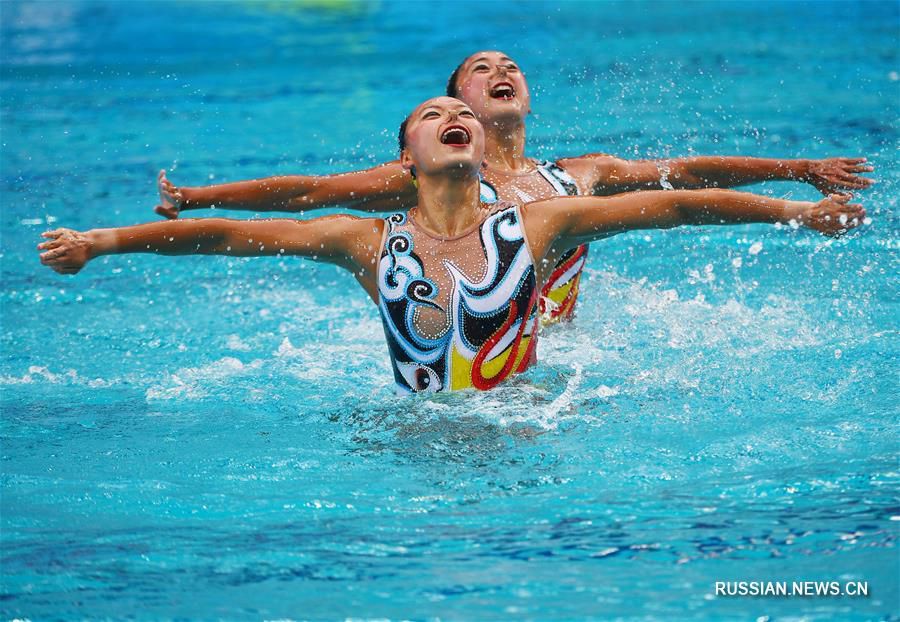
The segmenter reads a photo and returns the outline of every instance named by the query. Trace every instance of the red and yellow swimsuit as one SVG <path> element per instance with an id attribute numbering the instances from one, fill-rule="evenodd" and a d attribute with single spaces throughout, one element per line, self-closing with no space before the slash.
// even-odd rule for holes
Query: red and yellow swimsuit
<path id="1" fill-rule="evenodd" d="M 489 203 L 502 199 L 522 204 L 555 196 L 576 196 L 581 194 L 575 179 L 556 163 L 541 161 L 536 163 L 536 170 L 520 175 L 506 174 L 487 169 L 481 180 L 482 201 Z M 574 314 L 582 272 L 587 257 L 588 245 L 582 245 L 565 252 L 543 286 L 539 303 L 539 310 L 543 324 L 549 324 L 571 319 Z"/>

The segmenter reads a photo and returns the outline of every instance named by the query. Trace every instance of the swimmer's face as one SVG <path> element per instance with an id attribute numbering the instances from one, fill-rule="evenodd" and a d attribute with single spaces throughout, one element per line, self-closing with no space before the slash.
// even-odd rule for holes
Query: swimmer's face
<path id="1" fill-rule="evenodd" d="M 501 51 L 483 51 L 472 55 L 464 62 L 456 81 L 457 97 L 467 103 L 483 122 L 511 116 L 523 119 L 530 111 L 530 96 L 525 77 L 515 62 Z"/>
<path id="2" fill-rule="evenodd" d="M 406 145 L 401 154 L 401 164 L 408 170 L 415 165 L 417 174 L 438 174 L 456 172 L 470 175 L 478 171 L 484 156 L 484 137 L 483 128 L 470 108 L 460 100 L 448 97 L 437 97 L 420 104 L 409 116 L 406 127 Z"/>

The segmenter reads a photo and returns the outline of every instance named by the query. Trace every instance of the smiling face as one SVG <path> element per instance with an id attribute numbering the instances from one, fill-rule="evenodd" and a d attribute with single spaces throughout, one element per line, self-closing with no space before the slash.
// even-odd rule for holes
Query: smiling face
<path id="1" fill-rule="evenodd" d="M 523 119 L 530 111 L 530 96 L 524 75 L 514 61 L 503 53 L 498 51 L 483 51 L 472 55 L 463 62 L 456 75 L 455 88 L 456 96 L 468 104 L 483 122 L 493 121 L 508 117 Z"/>
<path id="2" fill-rule="evenodd" d="M 407 170 L 415 166 L 418 174 L 425 175 L 447 173 L 476 174 L 484 157 L 484 136 L 483 129 L 470 108 L 460 100 L 448 97 L 438 97 L 423 102 L 410 115 L 405 124 L 404 146 L 401 152 L 401 163 Z"/>

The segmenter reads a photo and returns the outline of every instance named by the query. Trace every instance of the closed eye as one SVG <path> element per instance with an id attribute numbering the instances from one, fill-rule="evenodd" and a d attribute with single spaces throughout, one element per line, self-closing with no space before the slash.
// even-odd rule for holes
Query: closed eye
<path id="1" fill-rule="evenodd" d="M 475 66 L 473 68 L 474 71 L 485 71 L 489 69 L 488 65 L 482 63 Z"/>
<path id="2" fill-rule="evenodd" d="M 459 116 L 464 116 L 474 118 L 474 114 L 470 111 L 468 110 L 464 110 L 459 113 Z"/>
<path id="3" fill-rule="evenodd" d="M 433 111 L 428 111 L 423 114 L 421 118 L 426 119 L 436 118 L 440 116 L 438 112 L 431 110 Z"/>

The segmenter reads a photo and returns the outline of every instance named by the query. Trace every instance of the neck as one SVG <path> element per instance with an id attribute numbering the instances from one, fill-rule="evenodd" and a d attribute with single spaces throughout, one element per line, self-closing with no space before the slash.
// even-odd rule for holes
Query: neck
<path id="1" fill-rule="evenodd" d="M 509 172 L 522 172 L 531 168 L 531 164 L 524 154 L 525 149 L 526 133 L 524 120 L 519 118 L 488 121 L 484 122 L 485 140 L 485 161 L 488 166 L 498 170 Z"/>
<path id="2" fill-rule="evenodd" d="M 419 175 L 418 186 L 417 220 L 425 227 L 440 236 L 453 237 L 461 234 L 477 222 L 480 216 L 480 191 L 477 171 L 460 172 L 453 175 Z"/>

